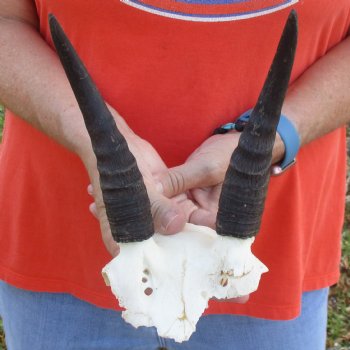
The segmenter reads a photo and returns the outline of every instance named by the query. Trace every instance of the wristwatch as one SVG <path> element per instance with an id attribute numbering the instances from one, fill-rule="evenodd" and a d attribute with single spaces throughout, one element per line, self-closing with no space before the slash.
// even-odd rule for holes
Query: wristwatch
<path id="1" fill-rule="evenodd" d="M 284 144 L 285 148 L 285 152 L 284 157 L 280 163 L 271 166 L 271 175 L 277 176 L 281 174 L 295 164 L 296 160 L 296 156 L 298 151 L 300 147 L 300 138 L 298 133 L 296 129 L 292 123 L 285 115 L 281 115 L 277 128 L 277 131 L 281 138 Z M 214 134 L 224 134 L 232 130 L 239 132 L 243 131 L 244 127 L 247 123 L 251 114 L 252 110 L 248 110 L 248 111 L 244 113 L 234 122 L 229 123 L 225 124 L 218 128 L 214 130 Z"/>
<path id="2" fill-rule="evenodd" d="M 300 138 L 298 133 L 296 129 L 290 120 L 286 116 L 282 115 L 281 116 L 277 127 L 277 131 L 281 138 L 284 144 L 285 148 L 285 152 L 284 157 L 280 163 L 272 165 L 271 170 L 271 175 L 279 175 L 289 168 L 295 164 L 296 160 L 296 156 L 300 147 Z"/>

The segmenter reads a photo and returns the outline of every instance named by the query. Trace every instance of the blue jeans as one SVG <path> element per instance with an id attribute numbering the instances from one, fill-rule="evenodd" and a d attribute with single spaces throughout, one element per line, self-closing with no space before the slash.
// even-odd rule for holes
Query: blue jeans
<path id="1" fill-rule="evenodd" d="M 89 349 L 100 350 L 110 349 L 117 350 L 155 350 L 159 349 L 180 350 L 282 350 L 324 350 L 326 338 L 327 306 L 328 288 L 304 293 L 302 299 L 302 313 L 298 318 L 288 321 L 274 321 L 242 316 L 226 315 L 212 315 L 202 317 L 197 326 L 197 330 L 188 342 L 179 344 L 167 339 L 159 338 L 154 328 L 147 328 L 143 327 L 136 329 L 124 322 L 121 318 L 120 312 L 99 308 L 67 294 L 55 293 L 38 293 L 19 289 L 0 281 L 0 313 L 2 317 L 9 350 L 85 350 Z"/>

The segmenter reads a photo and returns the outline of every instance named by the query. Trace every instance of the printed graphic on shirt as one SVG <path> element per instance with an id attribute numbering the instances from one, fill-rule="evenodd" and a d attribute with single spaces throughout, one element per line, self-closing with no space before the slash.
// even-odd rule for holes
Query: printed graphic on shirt
<path id="1" fill-rule="evenodd" d="M 265 15 L 288 7 L 298 2 L 300 0 L 119 0 L 126 4 L 148 12 L 168 17 L 185 20 L 193 21 L 214 22 L 240 20 Z"/>

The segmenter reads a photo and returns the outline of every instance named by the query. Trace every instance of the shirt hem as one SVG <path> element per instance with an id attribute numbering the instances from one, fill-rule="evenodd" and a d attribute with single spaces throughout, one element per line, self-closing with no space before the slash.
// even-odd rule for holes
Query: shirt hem
<path id="1" fill-rule="evenodd" d="M 67 293 L 72 295 L 79 299 L 101 308 L 110 309 L 117 311 L 124 310 L 119 306 L 117 301 L 112 294 L 110 298 L 80 286 L 80 285 L 65 280 L 47 279 L 25 276 L 0 265 L 0 279 L 7 283 L 19 288 L 36 292 L 63 293 Z M 233 314 L 273 320 L 289 320 L 298 317 L 300 313 L 300 302 L 297 304 L 276 306 L 275 305 L 255 303 L 250 301 L 246 304 L 240 304 L 210 301 L 209 308 L 205 310 L 204 315 L 215 314 Z M 338 271 L 321 276 L 310 277 L 304 280 L 302 292 L 305 292 L 328 287 L 334 285 L 339 280 L 340 272 Z"/>
<path id="2" fill-rule="evenodd" d="M 61 279 L 53 279 L 39 278 L 30 276 L 26 276 L 2 266 L 0 266 L 0 279 L 9 284 L 21 289 L 29 290 L 35 292 L 62 293 L 70 294 L 79 299 L 101 308 L 110 309 L 118 311 L 124 310 L 118 305 L 117 301 L 112 294 L 110 298 L 83 287 L 75 283 Z"/>

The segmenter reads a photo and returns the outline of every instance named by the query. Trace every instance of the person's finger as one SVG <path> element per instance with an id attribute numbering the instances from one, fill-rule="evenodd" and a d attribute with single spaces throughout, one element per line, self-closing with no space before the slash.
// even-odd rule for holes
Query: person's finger
<path id="1" fill-rule="evenodd" d="M 198 160 L 192 160 L 194 161 L 189 161 L 179 166 L 172 168 L 158 176 L 158 180 L 157 187 L 166 197 L 170 198 L 194 188 L 207 187 L 215 185 L 219 180 L 216 175 L 215 169 L 204 161 Z"/>
<path id="2" fill-rule="evenodd" d="M 89 210 L 93 216 L 97 219 L 98 219 L 97 208 L 95 202 L 91 203 L 89 206 Z"/>
<path id="3" fill-rule="evenodd" d="M 110 226 L 104 210 L 100 215 L 99 220 L 102 236 L 103 241 L 109 253 L 114 257 L 115 257 L 119 254 L 120 250 L 120 249 L 117 243 L 113 238 L 111 233 Z"/>
<path id="4" fill-rule="evenodd" d="M 155 230 L 157 232 L 165 234 L 174 234 L 180 232 L 183 228 L 186 222 L 186 215 L 182 208 L 175 202 L 165 197 L 161 194 L 156 191 L 149 192 L 149 197 L 151 205 L 151 209 Z"/>
<path id="5" fill-rule="evenodd" d="M 200 208 L 192 212 L 189 219 L 189 222 L 196 225 L 206 226 L 211 228 L 215 230 L 216 226 L 216 212 L 212 212 L 205 209 Z"/>
<path id="6" fill-rule="evenodd" d="M 247 296 L 243 296 L 235 298 L 226 299 L 222 299 L 212 298 L 219 302 L 230 302 L 234 303 L 243 304 L 249 301 L 249 295 L 245 295 Z"/>
<path id="7" fill-rule="evenodd" d="M 89 195 L 93 196 L 94 194 L 93 188 L 92 184 L 89 184 L 87 188 L 87 191 Z"/>
<path id="8" fill-rule="evenodd" d="M 193 200 L 188 197 L 187 193 L 183 193 L 170 199 L 173 201 L 180 207 L 185 214 L 186 218 L 186 222 L 189 222 L 191 216 L 194 211 L 198 209 L 198 207 L 193 201 Z"/>

